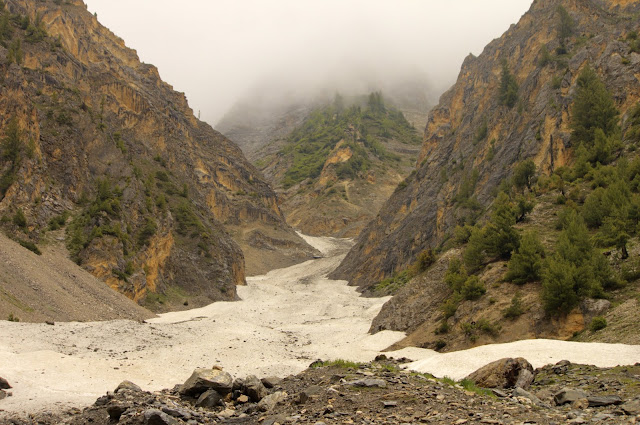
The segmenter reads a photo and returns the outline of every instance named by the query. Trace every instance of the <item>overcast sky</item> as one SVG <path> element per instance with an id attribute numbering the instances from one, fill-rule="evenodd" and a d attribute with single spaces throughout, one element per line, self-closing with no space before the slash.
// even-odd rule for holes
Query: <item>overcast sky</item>
<path id="1" fill-rule="evenodd" d="M 85 0 L 91 13 L 97 12 L 99 21 L 125 40 L 127 46 L 136 49 L 142 61 L 156 65 L 163 79 L 185 94 L 196 114 L 201 110 L 201 118 L 213 125 L 241 98 L 265 81 L 271 81 L 276 77 L 293 86 L 324 84 L 332 77 L 344 82 L 360 78 L 402 79 L 409 74 L 426 73 L 436 90 L 441 91 L 454 82 L 463 59 L 468 53 L 479 54 L 488 42 L 498 37 L 528 9 L 532 0 L 206 0 Z"/>

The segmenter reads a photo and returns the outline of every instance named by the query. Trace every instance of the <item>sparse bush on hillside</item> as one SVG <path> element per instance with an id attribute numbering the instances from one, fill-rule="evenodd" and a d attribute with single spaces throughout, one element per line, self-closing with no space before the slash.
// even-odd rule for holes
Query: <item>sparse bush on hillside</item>
<path id="1" fill-rule="evenodd" d="M 524 309 L 523 309 L 521 297 L 519 293 L 516 293 L 512 299 L 510 306 L 503 311 L 503 316 L 508 319 L 514 319 L 520 316 L 524 313 Z"/>
<path id="2" fill-rule="evenodd" d="M 517 82 L 515 78 L 511 73 L 509 69 L 507 61 L 503 59 L 502 66 L 501 81 L 500 85 L 499 100 L 502 105 L 512 108 L 517 103 L 518 97 L 518 86 Z"/>
<path id="3" fill-rule="evenodd" d="M 607 319 L 602 316 L 598 316 L 593 318 L 590 324 L 590 329 L 592 332 L 596 332 L 603 329 L 607 327 Z"/>
<path id="4" fill-rule="evenodd" d="M 566 45 L 567 38 L 571 36 L 575 29 L 576 24 L 567 11 L 563 6 L 559 5 L 557 9 L 559 20 L 557 29 L 560 46 L 558 49 L 558 54 L 564 54 L 567 52 Z"/>

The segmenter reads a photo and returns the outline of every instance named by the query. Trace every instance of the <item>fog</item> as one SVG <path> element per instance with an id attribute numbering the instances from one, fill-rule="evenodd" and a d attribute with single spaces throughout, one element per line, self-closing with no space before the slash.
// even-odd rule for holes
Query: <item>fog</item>
<path id="1" fill-rule="evenodd" d="M 89 11 L 97 13 L 99 21 L 125 40 L 127 46 L 136 49 L 142 61 L 156 65 L 163 79 L 187 95 L 190 105 L 201 118 L 213 125 L 240 99 L 265 91 L 272 96 L 296 96 L 320 89 L 357 91 L 397 85 L 408 79 L 424 79 L 434 97 L 454 82 L 464 57 L 470 53 L 479 54 L 487 43 L 498 37 L 530 7 L 531 0 L 316 0 L 143 0 L 86 0 Z"/>

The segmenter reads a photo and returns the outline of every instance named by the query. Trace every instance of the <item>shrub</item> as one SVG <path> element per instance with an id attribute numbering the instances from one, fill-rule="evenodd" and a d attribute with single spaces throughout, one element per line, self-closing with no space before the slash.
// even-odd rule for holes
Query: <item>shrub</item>
<path id="1" fill-rule="evenodd" d="M 509 69 L 507 61 L 503 59 L 502 66 L 501 81 L 500 85 L 499 100 L 502 105 L 512 108 L 516 103 L 518 99 L 518 85 L 515 78 L 511 73 Z"/>
<path id="2" fill-rule="evenodd" d="M 594 332 L 601 330 L 607 327 L 607 321 L 605 317 L 601 316 L 597 316 L 592 319 L 592 320 L 590 324 L 590 329 L 593 333 Z"/>
<path id="3" fill-rule="evenodd" d="M 486 289 L 484 285 L 477 276 L 469 276 L 460 289 L 460 293 L 462 297 L 466 300 L 476 300 L 486 293 Z"/>
<path id="4" fill-rule="evenodd" d="M 435 252 L 430 248 L 422 251 L 418 256 L 414 267 L 415 267 L 417 273 L 421 273 L 427 270 L 430 266 L 434 264 L 436 260 Z"/>
<path id="5" fill-rule="evenodd" d="M 503 317 L 510 319 L 514 319 L 518 317 L 524 313 L 524 308 L 523 310 L 521 298 L 519 293 L 516 293 L 512 299 L 510 306 L 506 308 L 503 312 Z"/>
<path id="6" fill-rule="evenodd" d="M 142 247 L 148 244 L 150 240 L 155 234 L 157 230 L 157 226 L 156 221 L 149 217 L 146 220 L 145 224 L 140 231 L 138 235 L 138 247 Z"/>
<path id="7" fill-rule="evenodd" d="M 20 245 L 38 255 L 42 255 L 42 253 L 40 250 L 33 242 L 20 239 L 17 240 Z"/>
<path id="8" fill-rule="evenodd" d="M 18 208 L 12 219 L 13 223 L 17 226 L 23 229 L 27 227 L 27 220 L 25 215 L 22 209 Z"/>

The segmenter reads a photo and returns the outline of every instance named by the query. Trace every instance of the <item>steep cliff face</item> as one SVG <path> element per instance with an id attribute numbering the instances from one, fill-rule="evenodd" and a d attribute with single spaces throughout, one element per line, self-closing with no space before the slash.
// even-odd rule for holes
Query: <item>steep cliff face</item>
<path id="1" fill-rule="evenodd" d="M 2 154 L 3 179 L 0 206 L 6 228 L 17 238 L 41 243 L 47 227 L 66 226 L 67 245 L 75 261 L 117 290 L 136 300 L 161 309 L 178 307 L 188 300 L 197 305 L 220 299 L 231 300 L 236 298 L 235 286 L 245 282 L 245 259 L 250 269 L 265 269 L 264 258 L 254 262 L 252 256 L 262 253 L 277 266 L 306 258 L 313 252 L 284 221 L 274 192 L 233 143 L 194 116 L 185 97 L 160 79 L 157 68 L 140 62 L 135 51 L 125 47 L 124 42 L 98 23 L 81 1 L 37 1 L 9 0 L 1 15 L 6 29 L 0 48 L 2 91 L 0 98 L 1 126 L 5 147 L 14 139 L 15 155 Z M 275 253 L 272 246 L 254 247 L 251 237 L 267 228 L 273 239 L 291 247 L 284 255 Z M 26 223 L 10 219 L 22 213 Z M 244 259 L 241 247 L 252 253 Z"/>
<path id="2" fill-rule="evenodd" d="M 469 56 L 464 62 L 456 84 L 440 98 L 440 103 L 430 113 L 416 170 L 386 203 L 376 217 L 359 236 L 355 245 L 332 277 L 350 280 L 351 284 L 366 288 L 408 266 L 422 250 L 439 246 L 450 237 L 455 225 L 467 222 L 476 212 L 460 199 L 474 199 L 485 208 L 493 201 L 496 189 L 503 180 L 511 175 L 515 164 L 526 159 L 532 159 L 540 170 L 547 174 L 572 161 L 573 150 L 570 138 L 570 109 L 580 71 L 589 64 L 601 76 L 624 118 L 640 97 L 640 56 L 626 37 L 638 29 L 637 16 L 640 6 L 637 1 L 582 1 L 536 0 L 528 12 L 500 38 L 490 43 L 479 57 Z M 512 107 L 504 105 L 500 98 L 502 74 L 505 69 L 517 82 L 517 98 Z M 559 33 L 559 4 L 567 11 L 575 26 L 571 35 L 563 39 Z"/>

